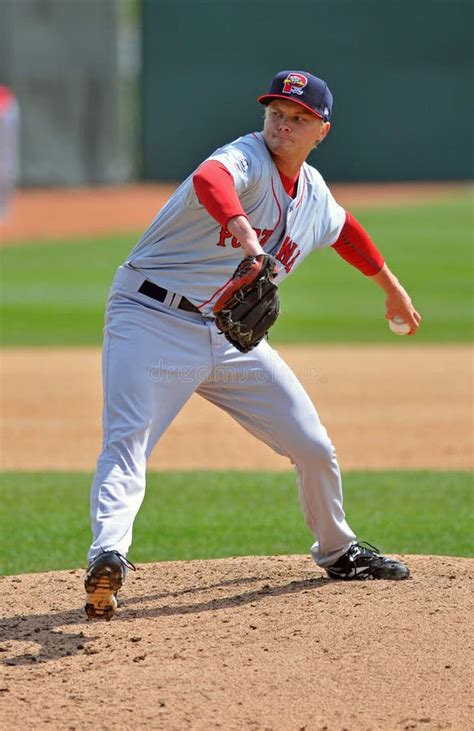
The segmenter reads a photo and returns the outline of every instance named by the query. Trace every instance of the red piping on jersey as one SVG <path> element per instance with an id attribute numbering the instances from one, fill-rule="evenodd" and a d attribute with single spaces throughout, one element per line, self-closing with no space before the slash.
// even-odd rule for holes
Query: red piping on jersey
<path id="1" fill-rule="evenodd" d="M 271 180 L 272 192 L 273 193 L 279 212 L 279 217 L 277 222 L 274 227 L 275 231 L 279 225 L 281 221 L 282 215 L 282 210 L 275 192 L 273 180 L 273 176 Z"/>
<path id="2" fill-rule="evenodd" d="M 346 212 L 346 220 L 341 231 L 338 239 L 332 246 L 335 250 L 342 258 L 367 276 L 373 276 L 381 270 L 384 264 L 384 258 L 373 242 L 368 234 L 358 221 L 348 212 Z"/>
<path id="3" fill-rule="evenodd" d="M 230 171 L 219 161 L 208 160 L 202 164 L 193 177 L 193 183 L 199 200 L 211 216 L 220 223 L 224 220 L 223 215 L 227 216 L 226 223 L 236 215 L 248 215 L 242 210 L 242 214 L 234 213 L 233 217 L 228 215 L 231 211 L 231 206 L 235 204 L 235 200 L 240 201 L 237 196 Z M 273 230 L 277 229 L 282 219 L 282 210 L 276 194 L 272 175 L 271 181 L 272 193 L 278 209 L 278 219 Z M 232 280 L 231 276 L 224 285 L 214 292 L 210 298 L 197 306 L 199 310 L 213 300 L 228 284 Z M 304 185 L 296 208 L 301 204 L 306 186 L 306 179 Z M 216 191 L 223 194 L 223 198 L 218 201 L 215 196 Z M 213 186 L 213 191 L 209 192 L 210 182 Z M 258 140 L 257 134 L 251 133 Z M 227 211 L 223 210 L 225 204 Z"/>
<path id="4" fill-rule="evenodd" d="M 306 186 L 306 180 L 304 175 L 303 178 L 303 184 L 300 198 L 295 207 L 295 210 L 299 207 L 303 199 L 304 194 Z M 300 174 L 300 178 L 301 180 L 301 176 Z"/>
<path id="5" fill-rule="evenodd" d="M 201 304 L 196 306 L 200 309 L 213 300 L 229 283 L 232 280 L 233 276 L 231 276 L 225 283 L 224 285 L 214 292 L 212 296 L 207 300 Z"/>
<path id="6" fill-rule="evenodd" d="M 221 290 L 225 288 L 232 279 L 231 276 L 224 285 L 214 292 L 212 296 L 207 300 L 198 306 L 198 308 L 202 308 L 218 295 L 221 291 Z M 273 178 L 271 180 L 272 191 L 278 208 L 279 214 L 278 220 L 274 228 L 275 231 L 280 223 L 282 217 L 282 213 L 281 208 L 274 189 Z"/>

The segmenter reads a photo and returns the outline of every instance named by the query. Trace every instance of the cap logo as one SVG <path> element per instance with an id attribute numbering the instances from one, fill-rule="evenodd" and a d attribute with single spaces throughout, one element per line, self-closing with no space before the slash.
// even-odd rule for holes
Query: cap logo
<path id="1" fill-rule="evenodd" d="M 289 94 L 293 93 L 296 94 L 301 95 L 308 82 L 307 76 L 297 73 L 289 73 L 286 79 L 284 80 L 283 85 L 282 93 Z"/>

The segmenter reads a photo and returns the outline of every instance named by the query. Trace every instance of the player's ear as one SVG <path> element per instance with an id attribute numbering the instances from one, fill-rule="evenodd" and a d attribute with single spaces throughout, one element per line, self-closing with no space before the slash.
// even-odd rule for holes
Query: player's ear
<path id="1" fill-rule="evenodd" d="M 331 123 L 328 121 L 323 124 L 323 125 L 321 129 L 320 134 L 318 141 L 318 144 L 324 140 L 329 133 L 329 132 L 331 128 Z"/>
<path id="2" fill-rule="evenodd" d="M 315 142 L 314 149 L 318 147 L 321 142 L 325 139 L 329 132 L 331 128 L 331 126 L 330 122 L 323 122 L 325 123 L 321 126 L 320 131 L 317 138 Z"/>

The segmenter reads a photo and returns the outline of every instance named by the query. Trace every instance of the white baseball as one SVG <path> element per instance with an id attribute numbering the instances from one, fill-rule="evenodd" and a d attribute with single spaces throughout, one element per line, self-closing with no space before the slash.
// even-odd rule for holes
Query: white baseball
<path id="1" fill-rule="evenodd" d="M 392 332 L 398 335 L 405 335 L 409 333 L 411 328 L 409 324 L 400 317 L 401 316 L 396 315 L 391 319 L 389 321 L 389 326 Z"/>

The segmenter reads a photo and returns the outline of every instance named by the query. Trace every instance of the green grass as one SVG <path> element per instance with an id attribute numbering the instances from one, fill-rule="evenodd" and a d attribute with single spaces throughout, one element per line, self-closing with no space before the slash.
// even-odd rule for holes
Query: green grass
<path id="1" fill-rule="evenodd" d="M 311 539 L 300 512 L 293 473 L 234 472 L 182 472 L 149 474 L 147 495 L 136 522 L 134 542 L 130 557 L 139 562 L 247 555 L 266 555 L 307 552 Z M 345 475 L 345 506 L 349 521 L 360 539 L 367 539 L 384 551 L 466 556 L 473 555 L 472 532 L 472 475 L 465 472 L 411 472 L 365 473 L 353 472 Z M 0 493 L 2 508 L 0 516 L 0 573 L 12 574 L 83 566 L 90 539 L 88 509 L 90 474 L 42 473 L 6 473 L 2 474 Z"/>
<path id="2" fill-rule="evenodd" d="M 124 261 L 137 237 L 128 235 L 67 242 L 63 245 L 55 243 L 3 247 L 0 253 L 0 269 L 2 277 L 1 328 L 0 343 L 4 345 L 40 345 L 97 344 L 101 342 L 104 304 L 116 266 Z M 472 338 L 472 253 L 473 233 L 472 206 L 470 198 L 465 197 L 432 205 L 386 209 L 354 211 L 382 250 L 389 265 L 407 288 L 424 319 L 417 342 L 446 342 L 467 341 Z M 372 342 L 406 344 L 412 339 L 394 338 L 384 320 L 383 292 L 365 277 L 344 262 L 330 249 L 312 255 L 281 286 L 282 315 L 270 334 L 272 342 Z"/>
<path id="3" fill-rule="evenodd" d="M 7 246 L 0 250 L 0 270 L 2 278 L 1 342 L 5 345 L 41 345 L 92 344 L 101 342 L 104 309 L 107 292 L 117 266 L 124 261 L 134 242 L 134 236 L 115 236 L 95 239 L 78 240 L 73 242 Z"/>
<path id="4" fill-rule="evenodd" d="M 382 251 L 388 265 L 407 289 L 423 318 L 423 324 L 416 338 L 417 342 L 444 342 L 467 341 L 472 339 L 472 319 L 473 231 L 472 201 L 466 200 L 426 206 L 359 211 L 357 216 Z M 381 342 L 409 345 L 412 339 L 394 338 L 384 318 L 384 292 L 329 249 L 313 254 L 281 287 L 282 315 L 272 330 L 272 339 L 284 342 Z"/>

